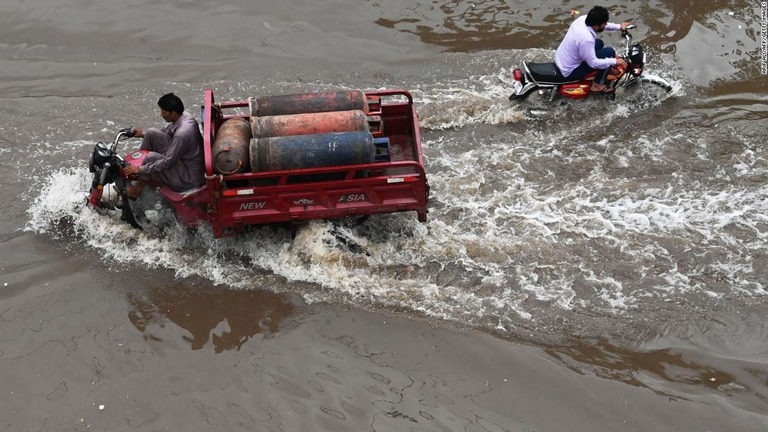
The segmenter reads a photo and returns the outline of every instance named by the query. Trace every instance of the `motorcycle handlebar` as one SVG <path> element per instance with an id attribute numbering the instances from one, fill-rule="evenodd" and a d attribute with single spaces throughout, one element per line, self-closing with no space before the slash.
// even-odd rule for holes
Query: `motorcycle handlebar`
<path id="1" fill-rule="evenodd" d="M 629 32 L 629 30 L 638 27 L 634 24 L 628 24 L 625 28 L 621 30 L 621 34 L 623 38 L 624 38 L 626 42 L 625 53 L 622 57 L 624 57 L 626 61 L 629 56 L 630 52 L 630 48 L 632 43 L 632 36 Z"/>
<path id="2" fill-rule="evenodd" d="M 629 34 L 629 30 L 634 29 L 637 27 L 635 24 L 628 24 L 625 28 L 621 29 L 621 33 L 622 37 L 627 37 L 632 35 Z"/>
<path id="3" fill-rule="evenodd" d="M 116 152 L 118 144 L 123 138 L 131 138 L 135 136 L 135 132 L 133 128 L 129 127 L 130 128 L 124 128 L 119 130 L 113 141 L 111 148 L 112 152 Z"/>
<path id="4" fill-rule="evenodd" d="M 135 132 L 133 128 L 131 127 L 127 128 L 125 128 L 120 130 L 119 133 L 128 138 L 131 138 L 135 136 Z"/>

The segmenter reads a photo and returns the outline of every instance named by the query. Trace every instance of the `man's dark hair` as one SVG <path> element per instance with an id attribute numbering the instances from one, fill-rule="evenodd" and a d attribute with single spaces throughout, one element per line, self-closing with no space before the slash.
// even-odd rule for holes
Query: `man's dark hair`
<path id="1" fill-rule="evenodd" d="M 184 113 L 184 106 L 182 100 L 177 96 L 173 93 L 169 93 L 162 96 L 158 101 L 158 106 L 165 111 L 171 112 L 175 112 L 181 115 Z"/>
<path id="2" fill-rule="evenodd" d="M 589 12 L 586 19 L 586 25 L 591 27 L 592 26 L 600 25 L 608 22 L 609 18 L 609 14 L 607 10 L 603 7 L 599 6 L 594 6 Z"/>

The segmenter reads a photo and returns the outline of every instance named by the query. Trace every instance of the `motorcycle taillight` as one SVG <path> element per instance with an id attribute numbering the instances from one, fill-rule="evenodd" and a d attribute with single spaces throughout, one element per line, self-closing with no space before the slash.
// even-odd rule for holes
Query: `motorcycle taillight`
<path id="1" fill-rule="evenodd" d="M 519 69 L 514 69 L 513 72 L 513 77 L 516 81 L 523 82 L 523 75 L 521 70 Z"/>

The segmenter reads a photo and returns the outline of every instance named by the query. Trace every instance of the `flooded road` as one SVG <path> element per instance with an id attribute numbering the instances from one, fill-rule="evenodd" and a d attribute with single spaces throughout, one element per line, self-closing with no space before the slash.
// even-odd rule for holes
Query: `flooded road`
<path id="1" fill-rule="evenodd" d="M 15 2 L 1 18 L 0 144 L 3 216 L 0 228 L 0 378 L 6 390 L 0 398 L 0 425 L 9 430 L 510 430 L 514 431 L 675 430 L 761 431 L 768 427 L 763 405 L 768 393 L 767 219 L 768 76 L 762 72 L 761 2 L 716 1 L 693 5 L 670 1 L 632 1 L 609 7 L 612 22 L 631 20 L 638 26 L 632 35 L 648 52 L 648 71 L 672 81 L 672 93 L 620 92 L 615 100 L 510 103 L 511 69 L 526 60 L 551 59 L 576 10 L 585 14 L 589 8 L 560 1 L 392 2 L 233 2 L 213 8 L 206 2 Z M 109 140 L 119 127 L 160 125 L 154 104 L 160 95 L 174 90 L 198 119 L 204 88 L 212 88 L 218 100 L 335 89 L 405 88 L 415 94 L 431 191 L 428 221 L 420 224 L 413 214 L 380 215 L 354 228 L 317 220 L 292 233 L 265 226 L 235 238 L 215 240 L 205 226 L 194 236 L 168 222 L 138 233 L 117 219 L 81 211 L 90 179 L 85 162 L 95 142 Z M 606 44 L 622 46 L 618 33 L 604 33 Z"/>

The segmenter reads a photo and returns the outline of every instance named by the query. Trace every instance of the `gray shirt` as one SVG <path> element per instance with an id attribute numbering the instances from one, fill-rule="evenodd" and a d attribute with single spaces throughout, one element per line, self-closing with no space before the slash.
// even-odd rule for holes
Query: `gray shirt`
<path id="1" fill-rule="evenodd" d="M 165 134 L 151 134 L 144 136 L 152 141 L 141 145 L 159 154 L 154 157 L 149 157 L 140 168 L 140 173 L 161 179 L 175 190 L 183 190 L 201 185 L 204 181 L 205 168 L 204 163 L 203 141 L 197 120 L 188 112 L 184 112 L 177 121 L 165 125 L 161 130 Z"/>

